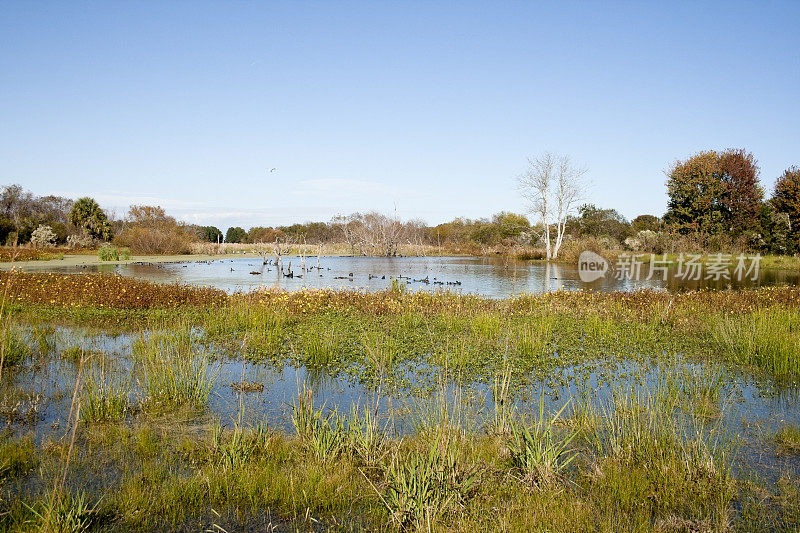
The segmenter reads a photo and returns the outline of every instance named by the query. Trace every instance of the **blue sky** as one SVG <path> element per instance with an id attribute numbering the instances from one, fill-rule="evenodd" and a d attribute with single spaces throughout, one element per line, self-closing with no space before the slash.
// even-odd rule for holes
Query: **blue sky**
<path id="1" fill-rule="evenodd" d="M 373 209 L 436 223 L 458 216 L 483 217 L 502 210 L 525 210 L 513 183 L 529 157 L 546 150 L 567 154 L 590 169 L 589 202 L 617 209 L 630 218 L 642 213 L 663 214 L 666 204 L 664 172 L 674 160 L 702 149 L 744 147 L 756 154 L 767 189 L 787 166 L 800 163 L 800 2 L 252 2 L 0 2 L 0 183 L 19 183 L 38 194 L 90 195 L 121 217 L 130 203 L 158 204 L 185 221 L 219 225 L 271 225 L 327 219 L 336 214 Z"/>

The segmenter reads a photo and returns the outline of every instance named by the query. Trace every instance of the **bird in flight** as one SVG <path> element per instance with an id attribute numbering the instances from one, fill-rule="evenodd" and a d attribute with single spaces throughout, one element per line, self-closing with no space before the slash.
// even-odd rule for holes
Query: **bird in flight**
<path id="1" fill-rule="evenodd" d="M 276 168 L 272 168 L 268 171 L 271 173 L 276 171 L 278 169 Z"/>

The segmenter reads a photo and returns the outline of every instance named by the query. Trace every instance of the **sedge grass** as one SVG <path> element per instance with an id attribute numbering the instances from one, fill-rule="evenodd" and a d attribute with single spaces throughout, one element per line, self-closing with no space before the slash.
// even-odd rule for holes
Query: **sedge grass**
<path id="1" fill-rule="evenodd" d="M 186 405 L 197 408 L 205 406 L 218 375 L 218 368 L 213 365 L 208 354 L 196 342 L 193 331 L 187 328 L 171 332 L 154 332 L 141 338 L 134 344 L 133 353 L 135 362 L 139 365 L 147 395 L 146 401 L 152 406 L 176 407 Z"/>

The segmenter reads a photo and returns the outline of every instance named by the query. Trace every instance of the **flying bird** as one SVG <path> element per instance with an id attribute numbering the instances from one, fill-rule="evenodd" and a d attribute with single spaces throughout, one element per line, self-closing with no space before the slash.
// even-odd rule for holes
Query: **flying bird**
<path id="1" fill-rule="evenodd" d="M 272 168 L 268 171 L 271 173 L 276 171 L 278 169 L 276 168 Z"/>

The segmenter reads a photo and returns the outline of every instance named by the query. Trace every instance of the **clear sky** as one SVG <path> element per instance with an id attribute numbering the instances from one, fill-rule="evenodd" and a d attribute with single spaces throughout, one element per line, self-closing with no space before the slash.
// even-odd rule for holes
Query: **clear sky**
<path id="1" fill-rule="evenodd" d="M 591 203 L 616 209 L 629 218 L 644 213 L 661 215 L 666 208 L 665 171 L 674 160 L 703 149 L 745 148 L 756 154 L 767 190 L 785 168 L 800 161 L 800 2 L 434 2 L 205 2 L 193 1 L 0 2 L 0 184 L 19 183 L 37 194 L 90 195 L 121 217 L 130 203 L 159 204 L 184 221 L 220 225 L 271 225 L 327 219 L 336 214 L 373 209 L 436 223 L 458 216 L 483 217 L 502 210 L 523 211 L 513 180 L 525 167 L 526 157 L 548 150 L 566 154 L 589 168 Z"/>

